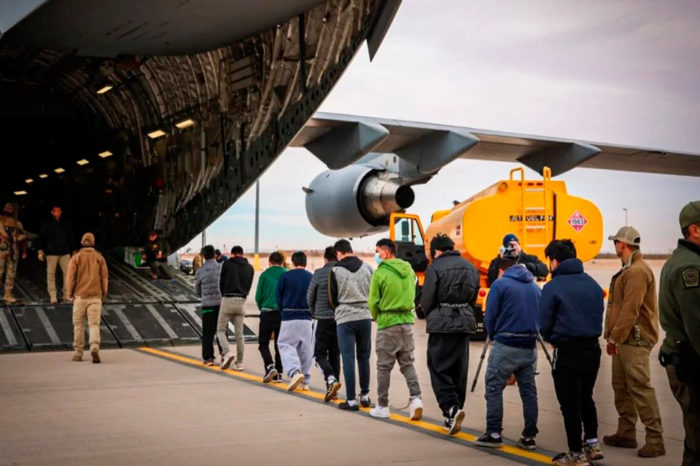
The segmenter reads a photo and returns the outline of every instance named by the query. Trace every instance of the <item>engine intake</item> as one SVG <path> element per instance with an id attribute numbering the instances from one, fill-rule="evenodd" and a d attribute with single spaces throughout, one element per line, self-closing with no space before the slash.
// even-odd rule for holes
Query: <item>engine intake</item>
<path id="1" fill-rule="evenodd" d="M 390 214 L 408 208 L 413 204 L 415 197 L 412 187 L 398 183 L 396 179 L 388 178 L 386 172 L 364 165 L 351 165 L 339 170 L 330 170 L 322 173 L 313 180 L 306 192 L 306 213 L 313 227 L 322 234 L 334 237 L 358 237 L 381 232 L 387 229 Z"/>

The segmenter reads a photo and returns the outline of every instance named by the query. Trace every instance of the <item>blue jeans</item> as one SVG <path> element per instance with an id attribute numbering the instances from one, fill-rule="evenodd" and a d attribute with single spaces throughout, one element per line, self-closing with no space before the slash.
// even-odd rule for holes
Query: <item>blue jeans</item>
<path id="1" fill-rule="evenodd" d="M 346 396 L 347 400 L 353 400 L 356 398 L 355 385 L 355 349 L 357 346 L 357 364 L 359 372 L 360 386 L 360 391 L 361 395 L 369 394 L 370 366 L 369 362 L 371 350 L 371 319 L 363 319 L 340 324 L 337 326 L 338 344 L 342 359 L 342 363 L 346 389 Z"/>
<path id="2" fill-rule="evenodd" d="M 503 407 L 503 398 L 502 393 L 511 374 L 515 375 L 523 406 L 523 414 L 525 421 L 525 427 L 521 434 L 526 437 L 535 437 L 538 432 L 537 426 L 538 412 L 537 394 L 535 381 L 536 349 L 519 348 L 502 344 L 498 342 L 494 342 L 488 358 L 488 367 L 486 373 L 486 391 L 485 396 L 487 403 L 487 433 L 500 433 L 502 429 Z"/>

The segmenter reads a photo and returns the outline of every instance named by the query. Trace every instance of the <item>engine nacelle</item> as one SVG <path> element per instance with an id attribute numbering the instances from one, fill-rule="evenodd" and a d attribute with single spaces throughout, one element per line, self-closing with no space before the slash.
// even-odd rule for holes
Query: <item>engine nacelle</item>
<path id="1" fill-rule="evenodd" d="M 307 216 L 314 228 L 322 234 L 335 237 L 357 237 L 381 232 L 387 229 L 390 214 L 408 208 L 413 204 L 415 197 L 412 187 L 399 184 L 388 172 L 365 165 L 349 165 L 341 170 L 331 170 L 323 172 L 314 179 L 306 191 L 306 208 Z"/>

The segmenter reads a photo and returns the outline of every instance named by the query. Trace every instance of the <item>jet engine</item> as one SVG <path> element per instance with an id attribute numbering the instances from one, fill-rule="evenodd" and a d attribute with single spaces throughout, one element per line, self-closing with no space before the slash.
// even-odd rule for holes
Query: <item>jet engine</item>
<path id="1" fill-rule="evenodd" d="M 367 165 L 355 164 L 339 170 L 331 170 L 323 172 L 312 181 L 309 187 L 304 189 L 306 193 L 306 210 L 308 218 L 315 229 L 325 235 L 336 237 L 358 237 L 381 232 L 387 229 L 390 214 L 408 208 L 413 204 L 415 196 L 411 186 L 400 184 L 400 179 L 393 173 Z"/>

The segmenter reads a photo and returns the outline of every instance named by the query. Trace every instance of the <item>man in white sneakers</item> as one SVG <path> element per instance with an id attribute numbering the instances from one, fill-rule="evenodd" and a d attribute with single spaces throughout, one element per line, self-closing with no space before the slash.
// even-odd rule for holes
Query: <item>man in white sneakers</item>
<path id="1" fill-rule="evenodd" d="M 381 239 L 376 244 L 376 252 L 378 256 L 379 264 L 371 279 L 368 300 L 368 305 L 373 319 L 377 324 L 376 342 L 378 398 L 377 405 L 369 412 L 372 417 L 387 418 L 391 415 L 388 403 L 388 393 L 390 381 L 390 372 L 397 361 L 406 381 L 410 395 L 409 403 L 411 420 L 419 420 L 422 416 L 421 390 L 414 366 L 414 339 L 413 335 L 415 286 L 416 280 L 415 274 L 409 263 L 396 257 L 396 248 L 394 242 L 389 239 Z"/>

